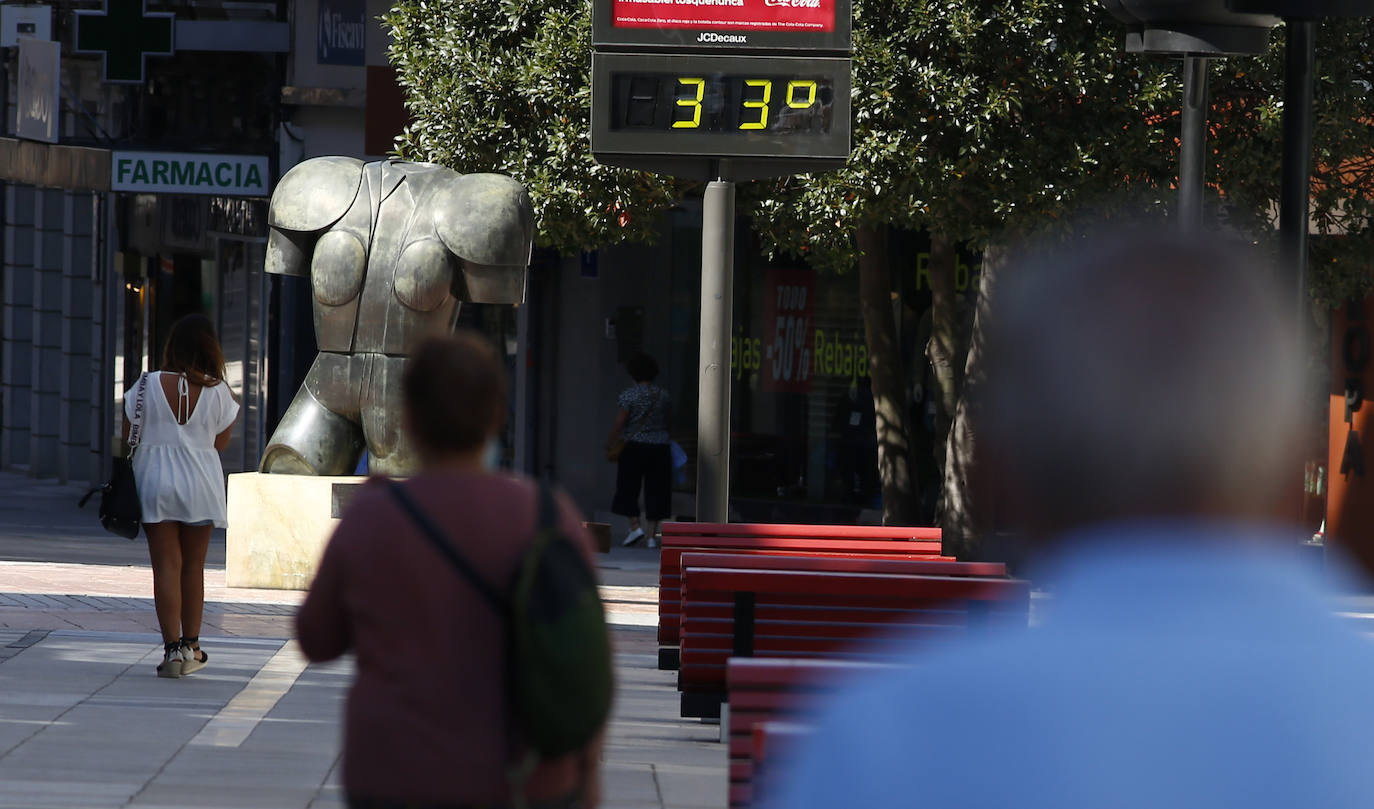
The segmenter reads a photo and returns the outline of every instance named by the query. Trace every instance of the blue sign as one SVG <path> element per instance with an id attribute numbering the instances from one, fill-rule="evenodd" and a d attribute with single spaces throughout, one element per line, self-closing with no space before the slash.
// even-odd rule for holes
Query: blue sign
<path id="1" fill-rule="evenodd" d="M 365 58 L 366 0 L 320 0 L 319 8 L 317 60 L 319 64 L 363 66 Z"/>

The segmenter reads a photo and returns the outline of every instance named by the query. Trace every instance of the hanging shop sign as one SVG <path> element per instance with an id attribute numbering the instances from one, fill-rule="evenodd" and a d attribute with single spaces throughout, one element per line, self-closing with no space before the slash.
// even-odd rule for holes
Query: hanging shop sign
<path id="1" fill-rule="evenodd" d="M 317 60 L 318 64 L 360 66 L 365 65 L 365 44 L 367 20 L 365 2 L 361 0 L 320 0 L 318 15 Z"/>
<path id="2" fill-rule="evenodd" d="M 264 156 L 118 151 L 111 152 L 111 191 L 150 193 L 203 194 L 226 196 L 264 197 L 270 196 L 268 159 Z"/>
<path id="3" fill-rule="evenodd" d="M 146 0 L 107 0 L 101 10 L 82 10 L 74 12 L 75 32 L 75 54 L 100 54 L 103 65 L 103 77 L 106 82 L 140 84 L 144 82 L 147 56 L 170 56 L 174 54 L 174 14 L 169 12 L 148 12 Z"/>
<path id="4" fill-rule="evenodd" d="M 52 8 L 46 5 L 22 5 L 6 3 L 0 6 L 0 47 L 18 47 L 23 39 L 52 40 Z"/>
<path id="5" fill-rule="evenodd" d="M 17 90 L 16 135 L 21 138 L 56 144 L 59 140 L 60 96 L 60 44 L 54 41 L 25 38 L 19 43 Z"/>

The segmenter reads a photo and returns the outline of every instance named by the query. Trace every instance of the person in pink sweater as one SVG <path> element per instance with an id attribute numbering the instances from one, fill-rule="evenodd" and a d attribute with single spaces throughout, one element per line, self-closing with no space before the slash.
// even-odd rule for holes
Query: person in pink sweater
<path id="1" fill-rule="evenodd" d="M 512 782 L 509 763 L 523 758 L 524 744 L 513 734 L 506 710 L 503 620 L 418 529 L 387 490 L 388 482 L 373 478 L 353 499 L 330 541 L 296 622 L 300 648 L 313 663 L 355 653 L 358 672 L 346 705 L 343 780 L 350 808 L 357 809 L 513 806 L 521 794 L 531 809 L 594 807 L 599 799 L 600 736 L 581 751 L 540 763 L 527 780 Z M 401 484 L 472 566 L 499 590 L 510 580 L 536 529 L 537 487 L 530 479 L 490 470 L 484 458 L 504 419 L 507 385 L 496 351 L 477 335 L 461 334 L 427 340 L 413 355 L 404 379 L 405 425 L 421 456 L 419 473 Z M 562 493 L 557 496 L 561 531 L 581 544 L 590 561 L 593 545 L 575 505 Z"/>

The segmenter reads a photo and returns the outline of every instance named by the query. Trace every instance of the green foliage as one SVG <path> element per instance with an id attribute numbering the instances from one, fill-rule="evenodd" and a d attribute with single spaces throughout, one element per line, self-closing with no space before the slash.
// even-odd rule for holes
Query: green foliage
<path id="1" fill-rule="evenodd" d="M 884 223 L 936 231 L 977 245 L 1062 226 L 1075 211 L 1163 213 L 1174 205 L 1181 84 L 1179 60 L 1126 54 L 1120 48 L 1124 30 L 1092 0 L 880 0 L 856 0 L 853 157 L 843 171 L 760 184 L 750 196 L 749 210 L 770 252 L 809 255 L 814 264 L 845 270 L 857 260 L 852 234 L 860 225 Z M 1313 220 L 1325 239 L 1314 240 L 1311 282 L 1313 298 L 1323 304 L 1366 293 L 1374 284 L 1367 247 L 1374 238 L 1374 24 L 1365 19 L 1323 22 L 1319 37 Z M 1211 161 L 1207 167 L 1212 209 L 1259 240 L 1272 240 L 1277 221 L 1282 145 L 1284 34 L 1279 28 L 1264 56 L 1218 60 L 1212 64 Z"/>
<path id="2" fill-rule="evenodd" d="M 399 0 L 384 19 L 394 39 L 388 56 L 397 70 L 413 120 L 397 141 L 397 154 L 408 159 L 438 162 L 465 173 L 487 171 L 509 174 L 527 185 L 535 205 L 538 244 L 569 253 L 624 241 L 652 241 L 660 213 L 678 203 L 685 186 L 669 178 L 599 165 L 591 157 L 589 139 L 590 93 L 590 18 L 587 0 Z"/>
<path id="3" fill-rule="evenodd" d="M 1371 290 L 1371 218 L 1374 214 L 1374 100 L 1369 97 L 1374 81 L 1374 23 L 1368 20 L 1329 20 L 1319 26 L 1315 102 L 1312 220 L 1321 237 L 1314 238 L 1309 277 L 1311 294 L 1318 304 L 1334 305 L 1348 297 L 1362 297 Z M 1284 37 L 1282 29 L 1273 36 L 1270 50 L 1262 56 L 1222 61 L 1212 71 L 1214 159 L 1208 174 L 1225 196 L 1218 199 L 1234 222 L 1251 231 L 1268 237 L 1277 223 L 1281 177 L 1284 59 Z"/>
<path id="4" fill-rule="evenodd" d="M 814 263 L 844 270 L 856 260 L 851 235 L 859 225 L 883 223 L 939 231 L 958 241 L 982 243 L 1044 228 L 1085 204 L 1112 205 L 1154 208 L 1167 198 L 1176 154 L 1167 110 L 1177 107 L 1178 85 L 1173 66 L 1120 54 L 1121 28 L 1091 0 L 855 0 L 854 151 L 849 165 L 841 171 L 762 184 L 751 195 L 751 213 L 770 251 L 810 254 Z"/>
<path id="5" fill-rule="evenodd" d="M 859 226 L 888 224 L 914 229 L 926 228 L 979 245 L 1058 227 L 1083 208 L 1161 213 L 1173 207 L 1181 85 L 1179 61 L 1122 53 L 1123 28 L 1093 0 L 855 0 L 852 159 L 843 170 L 743 185 L 740 200 L 768 252 L 807 256 L 817 266 L 845 271 L 858 259 L 853 237 Z M 402 157 L 440 162 L 461 171 L 500 171 L 526 183 L 536 204 L 540 244 L 569 252 L 623 241 L 652 241 L 660 214 L 684 196 L 690 185 L 657 175 L 597 165 L 589 152 L 590 4 L 585 0 L 399 0 L 386 18 L 394 39 L 391 51 L 414 120 L 396 144 Z M 1323 22 L 1319 39 L 1314 220 L 1322 233 L 1340 237 L 1314 240 L 1313 296 L 1321 302 L 1336 301 L 1371 288 L 1368 246 L 1374 209 L 1374 65 L 1374 22 L 1353 20 Z M 1283 34 L 1280 28 L 1267 55 L 1213 62 L 1211 204 L 1236 225 L 1264 240 L 1272 234 L 1279 194 L 1282 121 Z"/>

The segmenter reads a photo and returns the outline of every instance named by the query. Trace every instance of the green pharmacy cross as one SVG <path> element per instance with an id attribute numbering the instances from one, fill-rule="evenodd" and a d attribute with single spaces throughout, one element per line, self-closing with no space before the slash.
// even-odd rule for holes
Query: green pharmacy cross
<path id="1" fill-rule="evenodd" d="M 174 14 L 147 12 L 147 0 L 107 0 L 102 11 L 76 11 L 75 53 L 97 53 L 103 55 L 104 80 L 108 82 L 143 84 L 145 76 L 145 62 L 148 55 L 173 56 Z"/>

